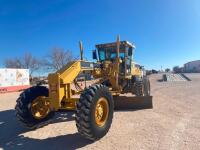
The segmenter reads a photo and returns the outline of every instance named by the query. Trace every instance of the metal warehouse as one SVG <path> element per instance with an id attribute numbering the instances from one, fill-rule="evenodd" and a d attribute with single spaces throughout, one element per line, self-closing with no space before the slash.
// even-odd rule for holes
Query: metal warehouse
<path id="1" fill-rule="evenodd" d="M 200 60 L 195 60 L 197 61 L 192 61 L 185 64 L 184 65 L 184 72 L 200 72 Z"/>

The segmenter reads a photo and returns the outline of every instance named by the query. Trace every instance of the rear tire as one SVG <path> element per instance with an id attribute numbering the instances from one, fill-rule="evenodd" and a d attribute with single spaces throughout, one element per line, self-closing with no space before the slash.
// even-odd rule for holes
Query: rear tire
<path id="1" fill-rule="evenodd" d="M 143 81 L 136 81 L 135 84 L 135 92 L 136 96 L 150 96 L 150 82 L 148 78 L 146 77 L 145 77 L 141 80 Z"/>
<path id="2" fill-rule="evenodd" d="M 143 96 L 144 95 L 143 88 L 143 82 L 141 81 L 136 81 L 135 84 L 135 95 L 138 96 Z"/>
<path id="3" fill-rule="evenodd" d="M 113 98 L 107 87 L 103 85 L 95 85 L 88 88 L 81 94 L 80 99 L 76 106 L 77 107 L 76 112 L 75 121 L 76 119 L 76 125 L 79 133 L 86 138 L 91 140 L 94 141 L 99 139 L 106 135 L 106 134 L 110 128 L 112 122 L 113 114 L 113 110 L 114 106 L 113 102 Z M 100 125 L 97 123 L 96 118 L 96 111 L 99 100 L 103 98 L 104 99 L 106 103 L 104 104 L 108 104 L 107 116 L 104 123 Z"/>
<path id="4" fill-rule="evenodd" d="M 30 107 L 32 103 L 37 97 L 42 96 L 48 97 L 48 90 L 46 87 L 42 86 L 34 86 L 36 87 L 32 87 L 26 90 L 22 93 L 20 95 L 18 99 L 17 98 L 17 103 L 15 107 L 16 112 L 16 116 L 19 121 L 25 126 L 28 128 L 33 129 L 35 129 L 43 126 L 49 123 L 51 118 L 54 116 L 54 112 L 53 111 L 49 111 L 48 113 L 44 118 L 40 119 L 36 119 L 33 115 Z"/>
<path id="5" fill-rule="evenodd" d="M 144 96 L 150 96 L 150 83 L 149 78 L 145 77 L 143 78 L 144 90 Z"/>

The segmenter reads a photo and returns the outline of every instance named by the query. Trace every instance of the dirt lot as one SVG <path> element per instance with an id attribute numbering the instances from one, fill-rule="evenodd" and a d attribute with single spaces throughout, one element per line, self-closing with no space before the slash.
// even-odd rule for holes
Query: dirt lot
<path id="1" fill-rule="evenodd" d="M 0 147 L 6 150 L 9 149 L 47 149 L 49 150 L 54 149 L 58 150 L 67 149 L 113 149 L 127 149 L 136 150 L 140 149 L 157 150 L 155 149 L 163 150 L 192 149 L 196 150 L 200 148 L 200 74 L 187 74 L 194 81 L 188 82 L 172 82 L 168 83 L 158 82 L 161 76 L 159 75 L 155 75 L 151 76 L 152 93 L 154 109 L 132 110 L 125 110 L 115 111 L 112 126 L 108 134 L 102 139 L 94 143 L 92 143 L 82 138 L 77 132 L 75 124 L 73 112 L 57 114 L 54 120 L 54 122 L 44 127 L 34 131 L 30 131 L 21 126 L 15 119 L 14 112 L 15 101 L 19 94 L 19 93 L 0 94 Z"/>

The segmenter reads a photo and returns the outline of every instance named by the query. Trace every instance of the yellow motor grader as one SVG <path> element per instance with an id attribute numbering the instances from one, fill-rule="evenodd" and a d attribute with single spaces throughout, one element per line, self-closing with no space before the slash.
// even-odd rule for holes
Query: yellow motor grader
<path id="1" fill-rule="evenodd" d="M 82 59 L 70 62 L 64 67 L 56 72 L 48 75 L 48 88 L 44 86 L 34 86 L 22 92 L 17 100 L 16 108 L 16 116 L 19 121 L 27 127 L 33 129 L 46 125 L 53 116 L 56 111 L 65 110 L 75 110 L 75 119 L 78 132 L 86 138 L 94 141 L 103 137 L 108 131 L 112 123 L 114 104 L 113 97 L 116 97 L 124 93 L 132 93 L 133 95 L 141 97 L 146 96 L 150 96 L 150 84 L 148 78 L 143 74 L 142 67 L 137 67 L 133 60 L 133 51 L 136 47 L 128 41 L 120 41 L 119 35 L 116 42 L 96 45 L 96 50 L 93 51 L 93 59 L 97 60 L 94 62 L 90 62 L 83 60 L 83 50 L 82 43 L 80 43 L 80 53 Z M 94 79 L 95 83 L 82 89 L 81 84 L 77 81 L 77 77 L 81 74 L 90 74 Z"/>

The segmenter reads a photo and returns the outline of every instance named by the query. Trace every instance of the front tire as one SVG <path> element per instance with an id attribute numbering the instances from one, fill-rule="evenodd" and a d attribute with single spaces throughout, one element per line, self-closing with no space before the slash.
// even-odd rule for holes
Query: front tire
<path id="1" fill-rule="evenodd" d="M 38 104 L 34 103 L 37 101 L 37 98 L 42 97 L 48 97 L 48 90 L 46 87 L 42 86 L 35 86 L 28 89 L 21 93 L 18 99 L 17 98 L 17 103 L 15 107 L 16 112 L 16 116 L 19 121 L 25 126 L 30 129 L 35 129 L 43 126 L 49 123 L 51 118 L 54 116 L 54 112 L 49 110 L 51 109 L 47 107 L 45 110 L 44 107 L 40 105 L 45 103 L 40 103 L 39 109 L 42 108 L 41 110 L 44 114 L 43 116 L 32 110 L 33 108 L 33 103 L 34 105 L 34 106 Z M 36 116 L 34 113 L 34 112 L 38 114 Z"/>
<path id="2" fill-rule="evenodd" d="M 110 128 L 112 122 L 113 114 L 113 110 L 114 106 L 113 102 L 113 98 L 107 87 L 103 85 L 95 85 L 88 88 L 81 94 L 79 102 L 77 102 L 76 117 L 75 115 L 76 125 L 79 133 L 84 136 L 84 137 L 93 141 L 97 140 L 101 138 L 106 135 L 106 134 Z"/>

